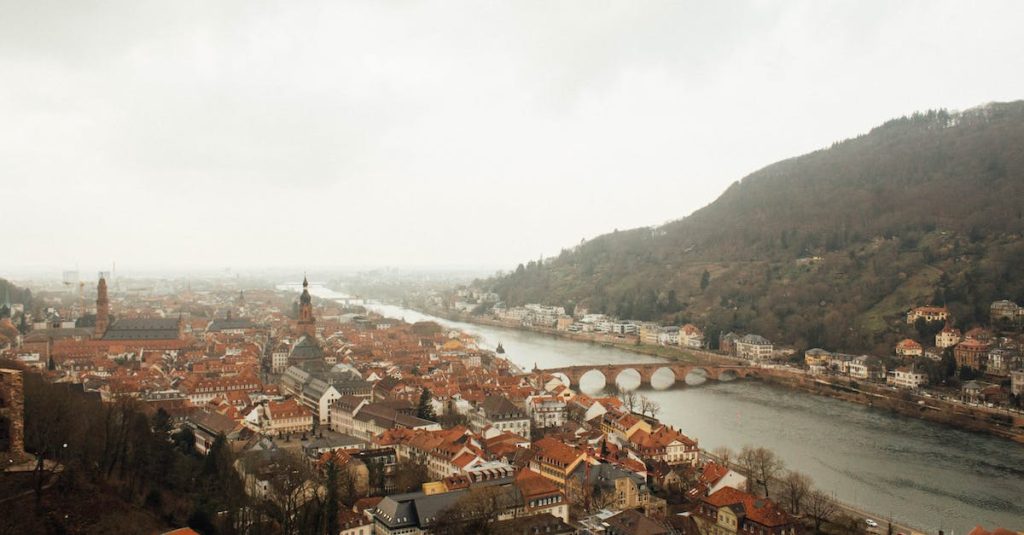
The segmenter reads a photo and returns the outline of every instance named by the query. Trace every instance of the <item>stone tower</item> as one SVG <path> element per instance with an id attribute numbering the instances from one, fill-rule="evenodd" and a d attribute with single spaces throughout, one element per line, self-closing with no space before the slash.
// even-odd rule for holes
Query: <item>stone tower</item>
<path id="1" fill-rule="evenodd" d="M 109 326 L 109 301 L 107 291 L 107 284 L 104 278 L 100 277 L 97 288 L 96 313 L 96 317 L 94 334 L 94 338 L 102 338 Z"/>
<path id="2" fill-rule="evenodd" d="M 298 317 L 298 330 L 300 334 L 304 334 L 314 338 L 316 333 L 315 320 L 313 314 L 313 310 L 311 302 L 311 296 L 308 290 L 308 281 L 304 276 L 303 285 L 303 290 L 300 299 Z"/>

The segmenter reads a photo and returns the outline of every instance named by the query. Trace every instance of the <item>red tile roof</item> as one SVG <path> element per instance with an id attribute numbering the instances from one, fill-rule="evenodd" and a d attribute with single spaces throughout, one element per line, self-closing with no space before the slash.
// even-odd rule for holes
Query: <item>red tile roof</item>
<path id="1" fill-rule="evenodd" d="M 730 487 L 723 488 L 709 496 L 702 499 L 703 502 L 717 508 L 741 505 L 745 511 L 746 519 L 766 527 L 775 527 L 788 525 L 794 521 L 791 517 L 771 500 L 760 498 L 749 493 Z"/>

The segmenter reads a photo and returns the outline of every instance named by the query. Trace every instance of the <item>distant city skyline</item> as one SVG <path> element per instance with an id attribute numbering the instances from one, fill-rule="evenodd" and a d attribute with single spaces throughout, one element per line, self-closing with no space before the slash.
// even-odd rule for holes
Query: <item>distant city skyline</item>
<path id="1" fill-rule="evenodd" d="M 286 5 L 134 2 L 121 4 L 5 2 L 0 25 L 0 62 L 6 75 L 0 87 L 0 179 L 8 228 L 0 271 L 107 271 L 114 260 L 125 272 L 304 265 L 308 270 L 374 267 L 508 269 L 612 230 L 655 225 L 682 217 L 714 200 L 729 184 L 766 165 L 854 137 L 893 117 L 931 108 L 961 109 L 1024 97 L 1024 41 L 1018 37 L 1024 6 L 1017 2 L 789 2 L 750 1 L 733 3 L 457 3 L 299 2 Z"/>

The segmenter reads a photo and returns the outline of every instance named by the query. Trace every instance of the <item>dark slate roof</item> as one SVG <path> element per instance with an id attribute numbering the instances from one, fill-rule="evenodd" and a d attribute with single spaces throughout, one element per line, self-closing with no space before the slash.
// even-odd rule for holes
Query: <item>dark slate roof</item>
<path id="1" fill-rule="evenodd" d="M 433 425 L 437 422 L 422 419 L 415 416 L 403 413 L 385 403 L 371 403 L 361 408 L 355 415 L 354 419 L 361 421 L 368 422 L 373 421 L 382 427 L 387 428 L 407 428 L 411 429 Z"/>
<path id="2" fill-rule="evenodd" d="M 646 485 L 646 479 L 642 476 L 634 472 L 623 469 L 608 463 L 586 466 L 586 463 L 580 463 L 569 477 L 576 480 L 583 481 L 589 474 L 589 486 L 594 486 L 606 490 L 614 490 L 615 486 L 615 481 L 623 477 L 627 477 L 633 480 L 638 487 L 642 487 Z"/>
<path id="3" fill-rule="evenodd" d="M 378 504 L 374 512 L 375 518 L 391 530 L 416 526 L 422 529 L 430 526 L 441 512 L 455 504 L 469 489 L 459 489 L 450 492 L 428 495 L 421 491 L 387 496 Z M 478 483 L 476 486 L 505 486 L 504 491 L 496 496 L 500 507 L 521 505 L 522 497 L 510 478 Z"/>
<path id="4" fill-rule="evenodd" d="M 208 432 L 214 436 L 221 433 L 228 435 L 238 426 L 231 418 L 218 413 L 203 410 L 194 412 L 188 419 L 198 428 Z"/>
<path id="5" fill-rule="evenodd" d="M 96 314 L 86 314 L 76 319 L 75 324 L 75 328 L 86 328 L 90 329 L 95 327 L 96 323 Z"/>
<path id="6" fill-rule="evenodd" d="M 207 332 L 216 332 L 228 330 L 244 330 L 253 329 L 257 327 L 249 318 L 233 318 L 227 319 L 223 318 L 219 318 L 212 321 L 207 328 Z"/>
<path id="7" fill-rule="evenodd" d="M 482 408 L 487 418 L 492 421 L 520 420 L 527 418 L 525 412 L 519 408 L 505 397 L 492 395 L 487 397 L 482 404 Z"/>
<path id="8" fill-rule="evenodd" d="M 667 535 L 672 534 L 674 530 L 669 528 L 633 509 L 627 509 L 605 520 L 605 524 L 609 533 L 628 535 Z"/>
<path id="9" fill-rule="evenodd" d="M 309 441 L 303 448 L 307 450 L 333 449 L 338 448 L 361 448 L 366 446 L 366 441 L 360 439 L 349 435 L 333 432 L 328 432 L 322 437 L 318 437 Z"/>
<path id="10" fill-rule="evenodd" d="M 106 340 L 173 340 L 179 338 L 179 320 L 175 318 L 124 318 L 116 321 L 109 327 L 102 338 Z"/>
<path id="11" fill-rule="evenodd" d="M 741 342 L 749 344 L 760 345 L 769 345 L 772 343 L 762 336 L 755 334 L 748 334 L 739 339 Z"/>
<path id="12" fill-rule="evenodd" d="M 292 360 L 321 359 L 323 356 L 323 352 L 318 342 L 314 339 L 308 336 L 303 336 L 292 348 L 288 358 Z"/>

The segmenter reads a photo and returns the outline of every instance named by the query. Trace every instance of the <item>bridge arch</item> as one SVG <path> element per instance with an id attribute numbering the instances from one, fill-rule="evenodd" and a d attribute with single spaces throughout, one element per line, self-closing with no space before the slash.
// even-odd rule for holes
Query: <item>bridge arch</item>
<path id="1" fill-rule="evenodd" d="M 603 372 L 600 369 L 594 368 L 585 372 L 580 375 L 578 387 L 581 392 L 584 391 L 591 393 L 597 392 L 604 389 L 607 384 L 607 378 Z"/>
<path id="2" fill-rule="evenodd" d="M 640 371 L 633 367 L 628 367 L 620 370 L 615 376 L 615 384 L 619 389 L 629 391 L 638 389 L 643 383 L 643 377 Z"/>
<path id="3" fill-rule="evenodd" d="M 660 366 L 650 371 L 647 382 L 654 390 L 663 390 L 672 388 L 676 383 L 678 379 L 676 372 L 672 367 L 666 366 Z"/>
<path id="4" fill-rule="evenodd" d="M 717 380 L 724 382 L 732 381 L 738 379 L 740 376 L 737 370 L 731 369 L 720 370 L 717 376 Z"/>
<path id="5" fill-rule="evenodd" d="M 708 370 L 705 367 L 689 367 L 683 381 L 688 385 L 694 386 L 702 384 L 712 377 Z"/>

